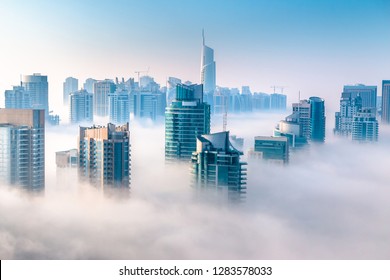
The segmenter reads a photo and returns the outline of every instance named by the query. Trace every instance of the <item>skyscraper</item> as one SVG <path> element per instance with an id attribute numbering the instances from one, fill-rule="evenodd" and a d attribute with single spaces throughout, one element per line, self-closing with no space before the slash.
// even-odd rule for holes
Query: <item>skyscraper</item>
<path id="1" fill-rule="evenodd" d="M 352 123 L 354 115 L 362 108 L 362 100 L 360 96 L 353 97 L 348 93 L 342 93 L 340 101 L 340 111 L 335 113 L 335 127 L 334 132 L 339 135 L 347 136 L 351 135 L 352 131 Z"/>
<path id="2" fill-rule="evenodd" d="M 44 190 L 45 184 L 45 119 L 44 110 L 20 109 L 0 109 L 0 181 L 7 184 L 19 186 L 32 191 L 40 191 Z"/>
<path id="3" fill-rule="evenodd" d="M 363 108 L 358 112 L 354 115 L 353 119 L 352 128 L 352 140 L 361 142 L 378 141 L 378 133 L 379 127 L 378 122 L 376 119 L 376 115 L 375 108 Z"/>
<path id="4" fill-rule="evenodd" d="M 359 84 L 355 85 L 345 85 L 343 89 L 344 97 L 347 98 L 349 97 L 354 98 L 358 96 L 360 96 L 362 100 L 362 108 L 376 108 L 377 104 L 376 105 L 377 93 L 377 86 L 367 86 L 362 84 Z"/>
<path id="5" fill-rule="evenodd" d="M 390 80 L 383 80 L 382 83 L 382 123 L 389 124 L 390 124 Z"/>
<path id="6" fill-rule="evenodd" d="M 69 78 L 66 78 L 64 83 L 63 84 L 63 103 L 66 107 L 69 103 L 69 94 L 78 90 L 78 79 L 71 77 L 67 77 Z"/>
<path id="7" fill-rule="evenodd" d="M 213 93 L 216 87 L 216 64 L 214 60 L 214 50 L 211 48 L 205 45 L 205 41 L 204 32 L 202 32 L 203 42 L 202 48 L 201 63 L 201 84 L 203 84 L 203 89 L 206 94 Z"/>
<path id="8" fill-rule="evenodd" d="M 116 124 L 124 124 L 129 122 L 130 120 L 130 107 L 129 103 L 130 99 L 128 91 L 124 90 L 117 90 L 113 93 L 109 93 L 109 114 L 110 122 Z"/>
<path id="9" fill-rule="evenodd" d="M 87 92 L 92 93 L 94 92 L 94 83 L 98 81 L 97 80 L 90 78 L 88 78 L 83 85 L 83 87 Z"/>
<path id="10" fill-rule="evenodd" d="M 192 85 L 188 86 L 183 84 L 178 84 L 176 88 L 176 97 L 173 101 L 170 106 L 166 108 L 165 119 L 165 156 L 166 160 L 182 160 L 189 161 L 193 152 L 196 150 L 196 140 L 197 136 L 210 133 L 210 105 L 203 102 L 203 89 L 202 85 Z"/>
<path id="11" fill-rule="evenodd" d="M 304 137 L 309 140 L 310 138 L 310 104 L 308 100 L 300 100 L 299 103 L 293 103 L 292 105 L 293 109 L 293 113 L 297 112 L 298 114 L 298 122 L 300 126 L 300 135 Z"/>
<path id="12" fill-rule="evenodd" d="M 46 118 L 48 118 L 49 114 L 48 89 L 48 83 L 47 76 L 44 76 L 38 73 L 34 73 L 33 75 L 27 75 L 23 76 L 22 85 L 25 89 L 30 94 L 31 98 L 31 104 L 33 109 L 44 109 Z"/>
<path id="13" fill-rule="evenodd" d="M 98 126 L 88 127 L 80 127 L 79 143 L 79 171 L 80 177 L 86 179 L 95 186 L 109 192 L 114 189 L 129 191 L 130 185 L 130 137 L 129 126 L 127 122 L 127 125 L 117 126 L 108 123 L 107 127 Z"/>
<path id="14" fill-rule="evenodd" d="M 92 122 L 93 120 L 93 94 L 89 93 L 85 90 L 80 90 L 78 91 L 72 92 L 70 95 L 70 122 L 73 123 L 88 122 Z"/>
<path id="15" fill-rule="evenodd" d="M 31 99 L 30 93 L 25 90 L 24 87 L 20 86 L 14 86 L 12 90 L 6 90 L 5 93 L 5 108 L 24 109 L 28 109 L 32 108 Z"/>
<path id="16" fill-rule="evenodd" d="M 283 94 L 274 93 L 270 95 L 270 109 L 273 110 L 283 111 L 286 110 L 287 98 L 287 96 Z"/>
<path id="17" fill-rule="evenodd" d="M 103 117 L 108 116 L 109 111 L 108 110 L 108 96 L 110 93 L 114 93 L 116 89 L 116 86 L 114 82 L 110 80 L 107 79 L 103 81 L 98 81 L 93 84 L 94 86 L 93 98 L 94 102 L 94 114 L 97 116 Z"/>
<path id="18" fill-rule="evenodd" d="M 325 104 L 324 99 L 317 97 L 311 97 L 309 98 L 310 108 L 310 140 L 316 142 L 324 142 L 325 140 L 325 126 L 326 122 L 325 115 Z"/>
<path id="19" fill-rule="evenodd" d="M 243 193 L 245 193 L 246 185 L 246 169 L 242 167 L 247 164 L 240 161 L 241 152 L 235 149 L 231 144 L 229 140 L 229 132 L 220 132 L 211 134 L 198 136 L 197 139 L 196 151 L 192 152 L 192 172 L 195 178 L 195 186 L 200 187 L 206 187 L 223 191 L 227 194 L 228 198 L 234 200 L 240 200 Z"/>

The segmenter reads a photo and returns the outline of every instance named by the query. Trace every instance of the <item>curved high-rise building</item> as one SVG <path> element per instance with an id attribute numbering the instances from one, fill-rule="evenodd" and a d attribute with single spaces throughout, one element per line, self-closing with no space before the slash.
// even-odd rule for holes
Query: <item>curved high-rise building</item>
<path id="1" fill-rule="evenodd" d="M 216 87 L 216 64 L 214 60 L 214 50 L 211 48 L 205 45 L 204 31 L 203 33 L 202 31 L 203 41 L 202 49 L 201 62 L 201 84 L 203 84 L 203 90 L 206 94 L 214 92 L 214 91 Z"/>
<path id="2" fill-rule="evenodd" d="M 317 97 L 311 97 L 309 98 L 310 108 L 310 138 L 312 141 L 319 142 L 324 142 L 325 140 L 325 125 L 326 121 L 325 116 L 325 104 L 324 99 Z"/>

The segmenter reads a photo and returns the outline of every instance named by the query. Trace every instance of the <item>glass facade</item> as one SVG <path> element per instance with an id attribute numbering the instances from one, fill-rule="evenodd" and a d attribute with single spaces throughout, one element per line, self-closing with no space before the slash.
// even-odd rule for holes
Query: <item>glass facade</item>
<path id="1" fill-rule="evenodd" d="M 203 102 L 202 89 L 202 85 L 196 85 L 188 86 L 179 84 L 176 89 L 176 98 L 166 110 L 165 117 L 165 157 L 167 161 L 176 160 L 181 160 L 190 161 L 192 153 L 196 150 L 196 137 L 200 135 L 210 133 L 210 106 Z"/>

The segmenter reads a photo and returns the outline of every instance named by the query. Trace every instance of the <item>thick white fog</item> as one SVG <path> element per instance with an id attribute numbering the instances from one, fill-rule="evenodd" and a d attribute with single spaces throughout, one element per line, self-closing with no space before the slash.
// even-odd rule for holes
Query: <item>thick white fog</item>
<path id="1" fill-rule="evenodd" d="M 131 127 L 132 161 L 132 176 L 131 195 L 129 199 L 120 200 L 104 197 L 101 192 L 87 185 L 78 184 L 74 170 L 55 170 L 55 152 L 77 147 L 78 126 L 48 128 L 46 140 L 46 191 L 43 197 L 30 197 L 8 186 L 0 186 L 0 259 L 390 259 L 390 130 L 385 131 L 381 126 L 380 142 L 373 144 L 356 144 L 344 139 L 334 138 L 329 131 L 325 145 L 313 145 L 307 150 L 297 152 L 292 155 L 288 167 L 250 160 L 248 167 L 248 184 L 245 202 L 238 205 L 228 204 L 217 198 L 201 199 L 189 185 L 190 177 L 188 165 L 164 165 L 164 125 L 132 122 Z M 271 135 L 274 124 L 286 114 L 250 115 L 229 116 L 228 127 L 232 133 L 245 138 L 245 151 L 253 145 L 253 136 Z M 214 119 L 212 125 L 214 133 L 222 127 L 220 119 Z"/>

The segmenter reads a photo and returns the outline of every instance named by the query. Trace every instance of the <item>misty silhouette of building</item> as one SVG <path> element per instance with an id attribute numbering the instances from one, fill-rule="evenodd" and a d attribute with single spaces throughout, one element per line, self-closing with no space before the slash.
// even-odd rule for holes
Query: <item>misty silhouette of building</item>
<path id="1" fill-rule="evenodd" d="M 130 96 L 131 96 L 131 103 L 130 101 L 131 112 L 133 112 L 135 118 L 145 119 L 150 119 L 154 121 L 159 117 L 164 116 L 166 105 L 166 97 L 165 93 L 158 91 L 154 92 L 148 91 L 133 91 Z"/>
<path id="2" fill-rule="evenodd" d="M 45 110 L 45 118 L 47 119 L 49 115 L 49 111 L 48 90 L 48 81 L 47 76 L 42 75 L 38 73 L 34 73 L 33 75 L 27 75 L 23 76 L 22 85 L 27 92 L 29 92 L 31 99 L 31 103 L 32 109 L 41 109 Z"/>
<path id="3" fill-rule="evenodd" d="M 70 93 L 70 122 L 73 123 L 88 122 L 92 122 L 93 120 L 93 94 L 88 92 L 85 90 L 81 90 Z"/>
<path id="4" fill-rule="evenodd" d="M 79 144 L 79 173 L 80 177 L 85 179 L 95 186 L 105 191 L 118 190 L 128 191 L 130 188 L 130 173 L 131 167 L 130 160 L 130 139 L 129 124 L 118 126 L 109 123 L 106 127 L 100 126 L 84 127 L 80 127 Z"/>
<path id="5" fill-rule="evenodd" d="M 106 79 L 107 80 L 100 81 L 96 81 L 93 85 L 94 89 L 93 94 L 93 99 L 94 103 L 93 107 L 94 111 L 94 115 L 101 117 L 105 117 L 108 116 L 109 112 L 108 102 L 108 97 L 110 93 L 114 93 L 116 89 L 116 86 L 114 82 L 110 80 Z"/>
<path id="6" fill-rule="evenodd" d="M 343 92 L 341 96 L 340 103 L 340 111 L 335 113 L 335 127 L 334 132 L 338 135 L 347 136 L 351 135 L 352 131 L 352 124 L 354 115 L 362 108 L 362 100 L 360 96 L 352 97 L 351 94 Z"/>
<path id="7" fill-rule="evenodd" d="M 69 97 L 70 93 L 76 92 L 78 89 L 78 79 L 71 77 L 67 77 L 69 78 L 66 78 L 64 83 L 63 84 L 63 103 L 66 107 L 69 103 Z"/>
<path id="8" fill-rule="evenodd" d="M 287 137 L 281 136 L 277 137 L 255 136 L 254 149 L 249 153 L 249 157 L 254 158 L 260 158 L 272 162 L 287 164 L 289 160 L 289 142 Z"/>
<path id="9" fill-rule="evenodd" d="M 76 168 L 78 165 L 78 150 L 76 149 L 73 149 L 69 150 L 56 152 L 56 166 L 60 168 L 70 168 L 68 167 Z"/>
<path id="10" fill-rule="evenodd" d="M 31 109 L 32 107 L 32 102 L 30 93 L 26 91 L 24 87 L 20 86 L 13 86 L 13 90 L 5 90 L 5 108 L 12 109 Z"/>
<path id="11" fill-rule="evenodd" d="M 165 117 L 165 159 L 169 161 L 174 160 L 181 160 L 190 161 L 192 153 L 196 150 L 197 136 L 210 133 L 210 105 L 203 102 L 203 85 L 190 85 L 178 84 L 176 87 L 176 98 L 172 101 L 171 105 L 166 108 Z"/>
<path id="12" fill-rule="evenodd" d="M 362 142 L 377 141 L 378 137 L 379 125 L 376 116 L 375 108 L 363 108 L 358 112 L 354 115 L 353 119 L 352 128 L 352 140 Z"/>
<path id="13" fill-rule="evenodd" d="M 28 190 L 35 191 L 43 191 L 45 187 L 45 117 L 44 110 L 22 109 L 0 109 L 0 179 L 2 183 L 19 186 Z"/>
<path id="14" fill-rule="evenodd" d="M 358 96 L 360 96 L 362 100 L 362 108 L 377 108 L 377 86 L 367 86 L 362 84 L 359 84 L 355 85 L 345 85 L 343 89 L 343 91 L 345 98 L 355 98 Z"/>
<path id="15" fill-rule="evenodd" d="M 280 111 L 285 111 L 286 109 L 287 100 L 287 96 L 283 94 L 275 93 L 274 93 L 270 95 L 270 108 L 271 110 Z"/>
<path id="16" fill-rule="evenodd" d="M 382 120 L 381 118 L 382 123 L 386 124 L 390 124 L 390 80 L 383 80 L 382 83 Z"/>
<path id="17" fill-rule="evenodd" d="M 201 84 L 203 84 L 203 91 L 207 94 L 213 94 L 215 89 L 216 89 L 216 64 L 214 60 L 214 50 L 206 45 L 205 42 L 204 32 L 202 32 L 202 38 L 203 40 L 201 58 Z"/>
<path id="18" fill-rule="evenodd" d="M 84 90 L 85 90 L 89 93 L 93 93 L 94 91 L 94 83 L 98 81 L 97 80 L 90 78 L 86 79 L 86 80 L 83 85 Z"/>
<path id="19" fill-rule="evenodd" d="M 243 167 L 247 164 L 239 160 L 242 153 L 233 147 L 229 140 L 229 131 L 198 136 L 196 150 L 192 154 L 192 171 L 194 178 L 194 183 L 196 187 L 205 187 L 225 192 L 230 200 L 240 200 L 246 191 L 246 168 Z"/>
<path id="20" fill-rule="evenodd" d="M 126 90 L 119 90 L 117 89 L 114 93 L 110 93 L 109 96 L 109 118 L 111 123 L 118 124 L 124 124 L 129 122 L 130 120 L 130 99 L 129 92 Z"/>

